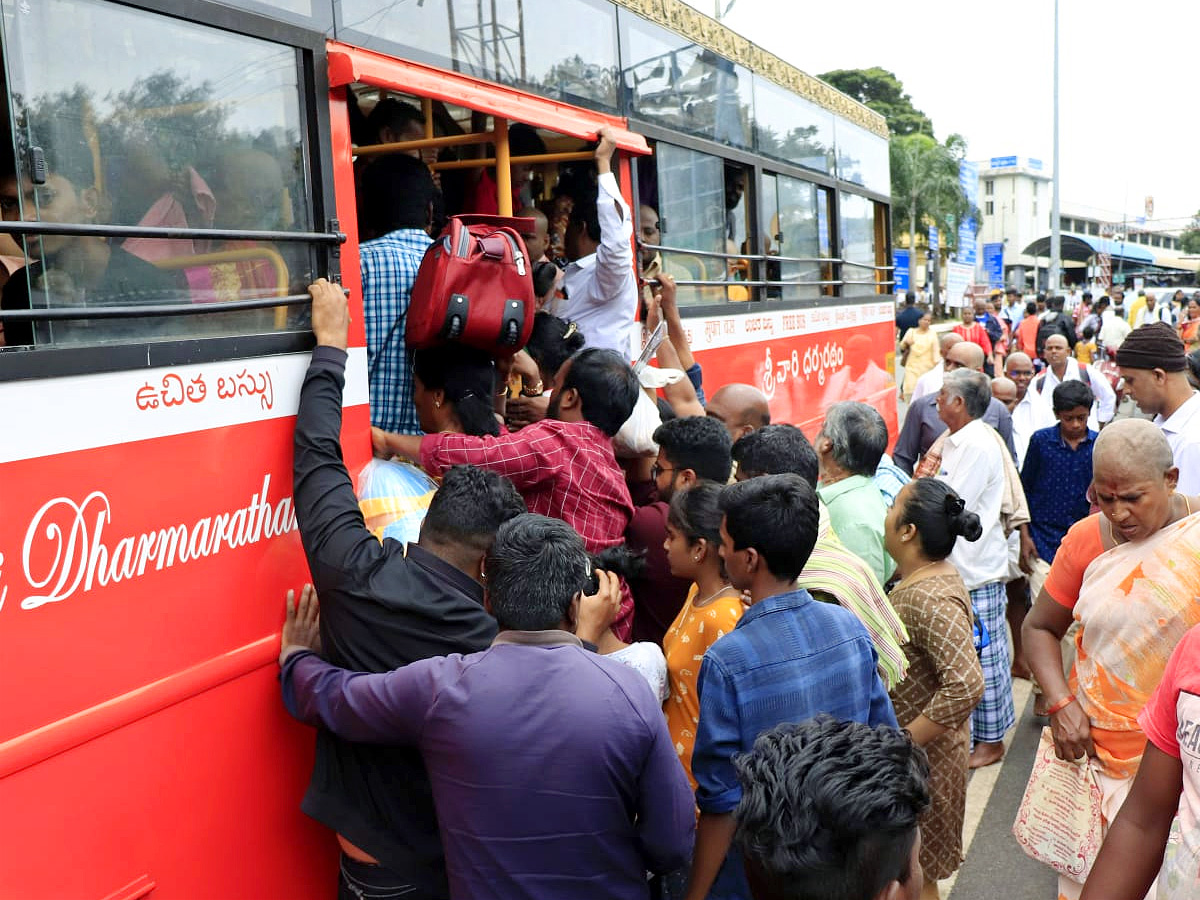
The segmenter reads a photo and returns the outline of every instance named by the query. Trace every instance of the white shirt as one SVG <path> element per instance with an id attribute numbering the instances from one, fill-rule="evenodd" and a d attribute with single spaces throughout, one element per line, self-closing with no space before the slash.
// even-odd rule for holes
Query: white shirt
<path id="1" fill-rule="evenodd" d="M 1088 369 L 1089 383 L 1095 398 L 1088 421 L 1088 428 L 1098 432 L 1101 424 L 1112 420 L 1116 407 L 1116 395 L 1108 378 L 1089 365 Z M 1082 380 L 1079 371 L 1080 365 L 1076 359 L 1068 357 L 1064 378 L 1060 380 L 1049 366 L 1045 371 L 1045 378 L 1040 391 L 1043 402 L 1053 416 L 1053 390 L 1063 381 Z M 1030 391 L 1035 391 L 1038 383 L 1043 378 L 1040 374 L 1030 386 Z"/>
<path id="2" fill-rule="evenodd" d="M 1135 329 L 1144 325 L 1159 322 L 1174 324 L 1174 317 L 1168 305 L 1158 301 L 1153 310 L 1145 306 L 1138 310 L 1133 325 Z"/>
<path id="3" fill-rule="evenodd" d="M 1005 488 L 1003 446 L 991 432 L 990 426 L 977 418 L 947 438 L 943 451 L 942 466 L 937 477 L 952 487 L 964 501 L 967 510 L 979 516 L 983 533 L 978 541 L 970 542 L 959 536 L 949 559 L 959 572 L 967 588 L 973 590 L 990 583 L 1007 581 L 1008 571 L 1008 547 L 1000 517 Z"/>
<path id="4" fill-rule="evenodd" d="M 601 233 L 600 244 L 594 253 L 574 261 L 565 268 L 564 283 L 567 297 L 555 314 L 576 323 L 588 346 L 615 350 L 629 360 L 636 355 L 633 349 L 638 292 L 638 287 L 633 265 L 633 226 L 631 212 L 621 195 L 613 173 L 605 173 L 598 178 L 597 212 Z"/>
<path id="5" fill-rule="evenodd" d="M 608 655 L 609 659 L 617 661 L 635 670 L 645 678 L 660 702 L 665 702 L 669 695 L 666 661 L 661 647 L 651 642 L 635 642 Z"/>
<path id="6" fill-rule="evenodd" d="M 944 364 L 939 364 L 918 378 L 910 403 L 914 403 L 923 396 L 940 392 L 944 378 Z"/>
<path id="7" fill-rule="evenodd" d="M 1122 343 L 1131 331 L 1130 325 L 1122 318 L 1116 315 L 1110 310 L 1106 310 L 1102 317 L 1102 325 L 1098 337 L 1101 343 L 1110 349 Z"/>
<path id="8" fill-rule="evenodd" d="M 1175 464 L 1179 470 L 1179 479 L 1177 490 L 1184 495 L 1200 494 L 1200 393 L 1193 392 L 1192 396 L 1166 420 L 1160 415 L 1154 419 L 1154 424 L 1161 428 L 1172 450 Z"/>
<path id="9" fill-rule="evenodd" d="M 1017 454 L 1017 462 L 1018 470 L 1022 467 L 1031 437 L 1035 431 L 1054 426 L 1057 420 L 1052 410 L 1041 398 L 1031 384 L 1025 395 L 1011 412 L 1013 441 Z"/>

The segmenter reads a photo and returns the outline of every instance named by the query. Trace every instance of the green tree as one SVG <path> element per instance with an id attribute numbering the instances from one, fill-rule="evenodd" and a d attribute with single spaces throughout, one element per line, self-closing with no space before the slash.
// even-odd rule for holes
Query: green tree
<path id="1" fill-rule="evenodd" d="M 1180 240 L 1180 247 L 1182 251 L 1187 254 L 1200 254 L 1200 211 L 1198 211 L 1187 228 L 1182 232 Z"/>
<path id="2" fill-rule="evenodd" d="M 879 67 L 873 67 L 868 69 L 838 69 L 819 75 L 820 79 L 884 116 L 892 135 L 926 134 L 930 136 L 934 134 L 932 122 L 923 112 L 915 108 L 910 97 L 904 90 L 902 83 L 895 74 Z"/>

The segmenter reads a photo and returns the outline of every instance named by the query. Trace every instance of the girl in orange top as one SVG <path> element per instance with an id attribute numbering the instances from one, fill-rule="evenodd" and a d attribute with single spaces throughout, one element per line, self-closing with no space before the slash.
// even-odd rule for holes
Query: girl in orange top
<path id="1" fill-rule="evenodd" d="M 694 791 L 696 785 L 690 768 L 699 713 L 697 685 L 701 662 L 707 649 L 736 626 L 744 609 L 740 594 L 729 584 L 719 554 L 721 513 L 717 503 L 723 486 L 710 482 L 700 482 L 688 490 L 676 492 L 670 503 L 664 546 L 667 553 L 671 574 L 694 582 L 686 602 L 664 636 L 663 647 L 667 662 L 669 695 L 665 707 L 668 729 Z"/>

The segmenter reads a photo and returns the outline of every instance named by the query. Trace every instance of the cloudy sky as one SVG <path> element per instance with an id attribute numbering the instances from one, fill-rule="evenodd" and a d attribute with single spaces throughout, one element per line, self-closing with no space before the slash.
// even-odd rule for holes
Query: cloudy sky
<path id="1" fill-rule="evenodd" d="M 735 0 L 723 22 L 814 76 L 832 69 L 880 66 L 897 74 L 917 107 L 932 118 L 939 140 L 954 131 L 968 138 L 970 159 L 1015 155 L 1043 159 L 1049 172 L 1052 155 L 1053 0 L 1007 0 L 991 3 L 949 0 L 898 3 L 881 0 Z M 1200 4 L 1192 0 L 1142 0 L 1136 3 L 1107 0 L 1060 0 L 1061 42 L 1061 156 L 1063 208 L 1117 219 L 1142 215 L 1146 196 L 1154 197 L 1154 224 L 1182 226 L 1200 206 L 1200 110 L 1193 99 L 1200 84 L 1200 57 L 1195 40 L 1200 30 Z M 687 0 L 711 16 L 715 0 Z"/>

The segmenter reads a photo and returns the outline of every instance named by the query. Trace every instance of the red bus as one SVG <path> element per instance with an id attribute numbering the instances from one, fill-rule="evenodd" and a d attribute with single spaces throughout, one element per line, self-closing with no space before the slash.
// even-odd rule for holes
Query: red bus
<path id="1" fill-rule="evenodd" d="M 813 426 L 832 401 L 861 398 L 878 406 L 894 426 L 886 131 L 881 118 L 676 1 L 540 0 L 375 4 L 360 0 L 133 0 L 20 0 L 3 4 L 4 133 L 0 138 L 0 263 L 11 276 L 5 287 L 0 372 L 0 800 L 0 898 L 152 898 L 325 897 L 334 889 L 335 836 L 298 812 L 312 762 L 312 732 L 288 719 L 278 696 L 275 663 L 282 596 L 307 578 L 291 500 L 291 431 L 309 348 L 305 285 L 318 276 L 341 278 L 355 307 L 342 439 L 352 472 L 369 458 L 367 368 L 360 295 L 352 113 L 392 96 L 420 109 L 422 130 L 383 152 L 434 150 L 448 205 L 462 172 L 495 164 L 503 209 L 507 121 L 534 125 L 548 146 L 525 190 L 545 202 L 603 124 L 617 129 L 622 191 L 658 228 L 642 249 L 680 280 L 685 318 L 710 391 L 736 380 L 762 386 L 778 419 Z"/>

